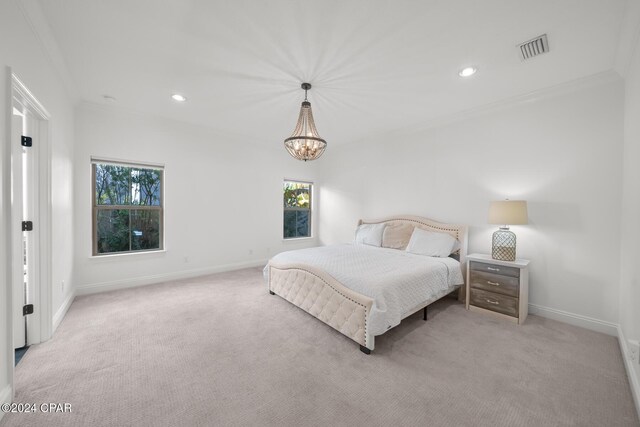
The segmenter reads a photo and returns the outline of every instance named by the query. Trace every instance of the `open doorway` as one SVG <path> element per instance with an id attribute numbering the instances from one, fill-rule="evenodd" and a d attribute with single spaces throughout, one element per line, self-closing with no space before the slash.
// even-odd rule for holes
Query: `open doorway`
<path id="1" fill-rule="evenodd" d="M 20 80 L 11 73 L 11 104 L 12 108 L 11 133 L 11 190 L 12 194 L 11 215 L 11 256 L 12 286 L 11 286 L 13 345 L 16 350 L 15 365 L 30 345 L 39 343 L 50 338 L 52 329 L 52 316 L 50 278 L 50 184 L 49 115 L 46 110 Z"/>

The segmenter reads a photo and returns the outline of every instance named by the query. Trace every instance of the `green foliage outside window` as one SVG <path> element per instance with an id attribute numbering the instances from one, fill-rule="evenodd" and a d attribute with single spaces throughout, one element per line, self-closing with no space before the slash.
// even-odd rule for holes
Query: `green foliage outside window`
<path id="1" fill-rule="evenodd" d="M 162 249 L 162 170 L 131 166 L 96 163 L 93 167 L 94 181 L 95 186 L 94 191 L 94 255 L 113 253 L 152 250 Z"/>
<path id="2" fill-rule="evenodd" d="M 284 204 L 285 208 L 289 207 L 306 208 L 310 208 L 310 198 L 311 184 L 294 182 L 284 182 Z"/>
<path id="3" fill-rule="evenodd" d="M 104 164 L 95 164 L 96 202 L 99 205 L 127 205 L 160 206 L 161 178 L 162 171 L 154 169 L 146 169 L 124 166 Z"/>
<path id="4" fill-rule="evenodd" d="M 311 237 L 311 196 L 312 184 L 299 182 L 285 181 L 283 188 L 284 216 L 284 225 L 283 234 L 284 238 Z"/>

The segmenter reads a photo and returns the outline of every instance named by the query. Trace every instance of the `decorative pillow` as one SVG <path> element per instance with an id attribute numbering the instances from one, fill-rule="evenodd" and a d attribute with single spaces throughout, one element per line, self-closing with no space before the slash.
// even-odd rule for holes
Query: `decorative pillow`
<path id="1" fill-rule="evenodd" d="M 388 223 L 383 233 L 382 242 L 382 247 L 403 250 L 407 247 L 412 234 L 415 227 L 413 225 L 405 223 Z"/>
<path id="2" fill-rule="evenodd" d="M 357 228 L 356 233 L 355 242 L 358 243 L 370 245 L 380 247 L 382 243 L 383 234 L 385 229 L 386 224 L 362 224 Z"/>
<path id="3" fill-rule="evenodd" d="M 415 254 L 436 257 L 448 257 L 452 252 L 456 239 L 448 233 L 433 232 L 415 228 L 407 247 L 406 251 Z"/>

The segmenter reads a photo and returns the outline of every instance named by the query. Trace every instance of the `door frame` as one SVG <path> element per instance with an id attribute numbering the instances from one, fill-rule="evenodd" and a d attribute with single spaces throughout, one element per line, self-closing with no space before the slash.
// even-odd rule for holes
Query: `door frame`
<path id="1" fill-rule="evenodd" d="M 17 103 L 25 108 L 35 118 L 38 138 L 34 143 L 39 144 L 34 164 L 37 169 L 38 206 L 33 221 L 38 227 L 34 227 L 35 239 L 38 243 L 39 252 L 38 263 L 36 267 L 38 278 L 38 285 L 33 288 L 33 302 L 35 309 L 28 331 L 30 336 L 28 344 L 35 344 L 46 341 L 51 338 L 53 329 L 52 278 L 51 271 L 52 267 L 51 256 L 52 228 L 51 165 L 52 161 L 51 152 L 51 116 L 46 109 L 20 79 L 8 68 L 9 104 L 7 114 L 7 122 L 12 128 L 13 105 Z M 9 232 L 11 242 L 13 242 L 15 233 L 23 233 L 15 226 L 16 220 L 21 217 L 22 206 L 11 203 L 11 228 Z M 13 313 L 11 313 L 8 329 L 9 347 L 12 355 L 9 360 L 14 361 L 13 350 Z M 12 244 L 8 268 L 12 271 L 11 276 L 13 279 L 14 259 L 16 247 Z M 10 145 L 8 152 L 13 158 L 21 151 L 21 147 L 14 147 L 8 137 Z M 14 284 L 10 283 L 8 301 L 13 301 L 13 294 Z M 13 361 L 10 377 L 11 388 L 15 394 L 15 388 L 13 382 Z M 15 170 L 11 169 L 12 181 Z M 11 312 L 15 309 L 12 303 Z M 15 131 L 11 129 L 11 136 Z"/>

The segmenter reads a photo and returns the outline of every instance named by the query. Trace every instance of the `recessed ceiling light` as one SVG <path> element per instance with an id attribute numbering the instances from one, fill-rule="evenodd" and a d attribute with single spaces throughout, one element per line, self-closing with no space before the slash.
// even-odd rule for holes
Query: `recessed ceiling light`
<path id="1" fill-rule="evenodd" d="M 170 97 L 172 97 L 172 99 L 178 102 L 184 102 L 188 99 L 186 97 L 180 94 L 174 94 Z"/>
<path id="2" fill-rule="evenodd" d="M 469 77 L 473 75 L 477 72 L 477 69 L 474 67 L 467 67 L 462 69 L 461 69 L 458 74 L 462 77 Z"/>

